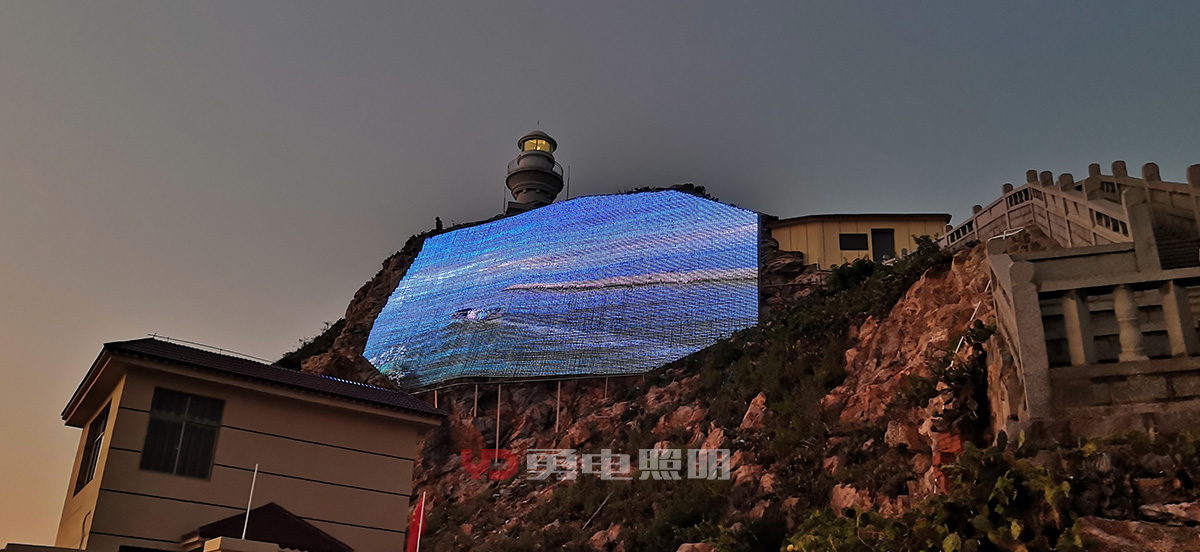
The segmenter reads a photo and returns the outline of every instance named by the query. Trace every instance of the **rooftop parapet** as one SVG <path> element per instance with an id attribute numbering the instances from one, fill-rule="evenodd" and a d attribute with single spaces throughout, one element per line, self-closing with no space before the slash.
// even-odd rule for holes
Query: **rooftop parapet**
<path id="1" fill-rule="evenodd" d="M 1086 178 L 1077 181 L 1069 171 L 1056 176 L 1050 171 L 1026 170 L 1024 185 L 1017 187 L 1008 184 L 1002 185 L 1002 196 L 990 204 L 973 206 L 971 217 L 955 226 L 939 241 L 946 247 L 977 240 L 984 240 L 1030 224 L 1047 227 L 1042 229 L 1064 247 L 1130 241 L 1127 214 L 1123 212 L 1123 193 L 1130 189 L 1137 189 L 1144 193 L 1153 215 L 1155 238 L 1168 235 L 1186 240 L 1200 239 L 1200 168 L 1200 164 L 1187 167 L 1187 183 L 1163 181 L 1157 163 L 1143 164 L 1141 178 L 1129 176 L 1125 161 L 1118 160 L 1111 163 L 1111 174 L 1104 174 L 1099 163 L 1089 163 Z"/>

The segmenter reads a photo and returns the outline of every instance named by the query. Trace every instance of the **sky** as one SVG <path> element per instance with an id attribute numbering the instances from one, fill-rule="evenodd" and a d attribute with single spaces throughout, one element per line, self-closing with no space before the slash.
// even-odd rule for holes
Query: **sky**
<path id="1" fill-rule="evenodd" d="M 1159 162 L 1164 179 L 1180 181 L 1188 164 L 1200 163 L 1200 37 L 1200 3 L 1182 2 L 622 2 L 58 2 L 0 1 L 0 448 L 0 542 L 52 543 L 80 431 L 63 427 L 58 414 L 104 343 L 158 333 L 274 359 L 342 315 L 355 290 L 411 235 L 432 227 L 436 215 L 448 223 L 485 219 L 502 210 L 504 169 L 523 133 L 538 127 L 559 141 L 558 161 L 571 168 L 571 196 L 693 181 L 724 201 L 780 216 L 844 212 L 950 212 L 957 221 L 1031 169 L 1086 175 L 1087 163 L 1125 159 L 1135 175 L 1143 162 Z"/>

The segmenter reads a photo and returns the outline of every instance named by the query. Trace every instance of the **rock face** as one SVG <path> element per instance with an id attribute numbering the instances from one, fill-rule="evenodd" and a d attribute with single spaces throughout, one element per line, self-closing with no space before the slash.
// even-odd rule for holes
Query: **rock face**
<path id="1" fill-rule="evenodd" d="M 394 384 L 362 357 L 370 331 L 376 318 L 422 248 L 427 233 L 409 239 L 403 248 L 384 261 L 382 269 L 369 281 L 360 288 L 347 308 L 344 325 L 329 350 L 304 360 L 302 364 L 302 371 L 326 375 L 394 389 Z"/>
<path id="2" fill-rule="evenodd" d="M 956 346 L 956 341 L 975 319 L 990 325 L 994 320 L 994 313 L 987 293 L 988 275 L 983 247 L 976 247 L 957 254 L 949 271 L 923 276 L 896 305 L 882 322 L 873 318 L 868 319 L 858 331 L 858 343 L 846 352 L 846 381 L 829 394 L 825 401 L 832 409 L 840 406 L 839 421 L 844 424 L 857 424 L 879 420 L 896 397 L 909 376 L 930 377 L 929 365 L 949 354 Z"/>
<path id="3" fill-rule="evenodd" d="M 826 416 L 821 422 L 835 427 L 828 442 L 813 443 L 813 469 L 798 476 L 787 462 L 801 453 L 768 448 L 788 403 L 755 387 L 722 410 L 701 392 L 703 379 L 681 361 L 650 375 L 584 381 L 550 382 L 504 383 L 499 403 L 494 382 L 485 386 L 463 385 L 419 396 L 450 414 L 443 426 L 425 435 L 414 471 L 414 490 L 438 497 L 442 525 L 428 537 L 431 550 L 489 549 L 489 544 L 540 531 L 579 535 L 593 550 L 624 551 L 630 531 L 655 513 L 657 503 L 635 516 L 584 523 L 601 505 L 599 500 L 587 503 L 587 513 L 531 527 L 526 519 L 555 507 L 579 480 L 552 478 L 532 484 L 525 479 L 526 453 L 532 449 L 575 449 L 581 454 L 608 449 L 631 454 L 637 467 L 637 448 L 731 448 L 732 481 L 726 491 L 737 503 L 719 514 L 721 526 L 744 536 L 739 527 L 763 521 L 792 529 L 818 507 L 876 509 L 885 516 L 900 516 L 925 495 L 944 492 L 948 483 L 939 466 L 954 459 L 969 438 L 937 425 L 938 416 L 958 400 L 943 382 L 927 406 L 917 407 L 899 400 L 910 377 L 930 379 L 933 364 L 970 361 L 976 349 L 953 354 L 958 339 L 976 319 L 990 325 L 994 318 L 987 292 L 987 274 L 982 246 L 958 253 L 948 267 L 925 273 L 883 319 L 868 318 L 853 334 L 854 344 L 845 354 L 845 381 L 826 395 L 812 416 Z M 1084 517 L 1078 523 L 1080 537 L 1094 550 L 1200 550 L 1200 529 L 1169 524 L 1194 525 L 1200 518 L 1200 507 L 1171 492 L 1173 477 L 1154 479 L 1144 475 L 1131 481 L 1145 501 L 1136 515 L 1163 524 Z M 303 370 L 379 385 L 392 385 L 361 357 L 372 323 L 422 247 L 425 236 L 414 236 L 356 295 L 347 310 L 345 324 L 328 350 L 304 360 Z M 1019 398 L 1019 385 L 998 335 L 984 345 L 988 356 L 986 401 L 994 405 Z M 468 455 L 476 459 L 498 444 L 514 454 L 522 475 L 514 480 L 474 479 L 462 460 Z M 776 250 L 765 255 L 764 282 L 794 282 L 812 275 L 799 258 Z M 884 486 L 853 479 L 857 464 L 865 460 L 904 466 L 906 478 Z M 678 551 L 717 550 L 716 546 L 680 536 Z M 783 308 L 795 297 L 764 292 L 764 297 Z M 797 478 L 812 485 L 797 492 Z M 750 350 L 744 337 L 737 352 Z M 1106 510 L 1098 514 L 1121 517 Z"/>
<path id="4" fill-rule="evenodd" d="M 1200 550 L 1200 528 L 1192 527 L 1181 527 L 1133 521 L 1122 521 L 1091 517 L 1086 517 L 1078 520 L 1079 533 L 1086 550 L 1097 552 L 1129 552 L 1134 551 L 1157 552 L 1169 552 L 1189 550 Z"/>
<path id="5" fill-rule="evenodd" d="M 777 241 L 764 229 L 760 242 L 761 264 L 760 292 L 762 300 L 764 318 L 771 312 L 780 310 L 794 304 L 797 298 L 805 296 L 825 283 L 827 273 L 821 271 L 814 265 L 806 264 L 803 253 L 780 250 Z"/>
<path id="6" fill-rule="evenodd" d="M 766 397 L 765 393 L 759 393 L 751 402 L 747 409 L 739 428 L 744 430 L 749 429 L 762 429 L 766 410 Z"/>
<path id="7" fill-rule="evenodd" d="M 945 479 L 940 466 L 953 461 L 963 450 L 963 435 L 940 416 L 949 408 L 962 408 L 955 388 L 936 382 L 936 392 L 924 407 L 905 403 L 903 393 L 911 392 L 912 380 L 934 381 L 933 366 L 969 363 L 978 352 L 966 343 L 959 347 L 961 338 L 976 321 L 986 326 L 995 320 L 988 290 L 988 273 L 984 248 L 979 246 L 956 253 L 948 269 L 926 272 L 882 320 L 870 317 L 857 329 L 857 342 L 845 352 L 846 379 L 822 400 L 827 414 L 836 420 L 836 430 L 850 437 L 863 428 L 877 427 L 882 434 L 882 444 L 867 440 L 862 446 L 912 467 L 909 479 L 885 492 L 857 488 L 852 482 L 836 485 L 830 501 L 835 510 L 875 508 L 887 516 L 901 516 L 910 504 L 944 489 Z M 845 450 L 824 460 L 825 471 L 835 473 L 854 462 Z M 975 443 L 986 447 L 991 442 Z"/>

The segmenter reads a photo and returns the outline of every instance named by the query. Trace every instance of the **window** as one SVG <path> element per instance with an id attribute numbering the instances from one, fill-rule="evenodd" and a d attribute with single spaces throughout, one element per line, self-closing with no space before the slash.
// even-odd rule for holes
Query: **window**
<path id="1" fill-rule="evenodd" d="M 109 412 L 109 405 L 106 405 L 103 409 L 93 420 L 89 425 L 80 466 L 74 491 L 76 494 L 94 478 L 100 456 L 106 430 Z"/>
<path id="2" fill-rule="evenodd" d="M 146 438 L 142 452 L 141 469 L 199 478 L 208 478 L 211 472 L 217 437 L 224 405 L 223 401 L 160 388 L 156 388 L 153 396 Z"/>
<path id="3" fill-rule="evenodd" d="M 864 233 L 843 233 L 839 235 L 839 246 L 842 251 L 865 251 L 869 250 L 868 243 L 868 236 Z"/>
<path id="4" fill-rule="evenodd" d="M 524 141 L 522 149 L 525 151 L 540 150 L 538 151 L 552 152 L 548 141 L 540 139 L 531 139 Z"/>

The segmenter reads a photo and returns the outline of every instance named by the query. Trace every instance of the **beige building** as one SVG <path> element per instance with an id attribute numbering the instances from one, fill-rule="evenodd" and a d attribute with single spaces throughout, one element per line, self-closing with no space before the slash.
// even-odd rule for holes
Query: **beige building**
<path id="1" fill-rule="evenodd" d="M 57 547 L 103 552 L 185 551 L 202 549 L 206 540 L 222 537 L 240 537 L 255 468 L 258 472 L 247 539 L 310 552 L 389 551 L 404 550 L 413 470 L 419 434 L 439 423 L 443 414 L 404 393 L 286 369 L 155 339 L 107 343 L 62 414 L 67 425 L 83 429 L 55 543 Z"/>
<path id="2" fill-rule="evenodd" d="M 951 218 L 949 214 L 929 213 L 912 214 L 827 214 L 803 216 L 770 222 L 766 225 L 782 250 L 804 252 L 806 263 L 818 265 L 822 269 L 829 270 L 835 266 L 858 259 L 871 259 L 877 262 L 904 256 L 917 249 L 915 237 L 926 236 L 936 239 L 945 233 L 946 226 Z"/>

